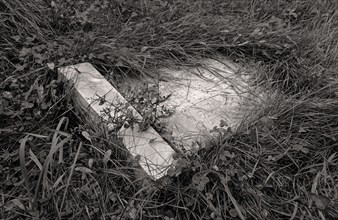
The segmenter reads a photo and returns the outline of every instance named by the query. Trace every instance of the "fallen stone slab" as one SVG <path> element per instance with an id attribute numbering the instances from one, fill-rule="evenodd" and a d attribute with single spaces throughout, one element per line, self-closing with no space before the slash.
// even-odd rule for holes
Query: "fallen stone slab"
<path id="1" fill-rule="evenodd" d="M 82 63 L 80 64 L 58 68 L 58 72 L 64 80 L 68 81 L 75 89 L 75 94 L 73 98 L 78 108 L 84 109 L 94 118 L 106 118 L 104 113 L 106 109 L 110 109 L 113 105 L 121 105 L 121 103 L 126 103 L 127 101 L 101 74 L 89 63 Z M 151 127 L 144 131 L 143 131 L 136 122 L 132 127 L 126 128 L 123 126 L 119 132 L 119 135 L 122 139 L 125 146 L 134 157 L 139 157 L 139 163 L 146 173 L 154 179 L 158 179 L 164 176 L 172 164 L 173 160 L 172 156 L 175 152 L 171 146 Z M 131 106 L 128 108 L 138 120 L 142 121 L 142 116 Z M 115 114 L 112 110 L 110 114 Z M 102 98 L 104 97 L 103 103 L 101 98 Z"/>
<path id="2" fill-rule="evenodd" d="M 141 122 L 128 127 L 122 126 L 118 133 L 129 152 L 136 158 L 140 157 L 139 164 L 151 177 L 158 179 L 164 176 L 170 167 L 175 166 L 173 156 L 176 152 L 180 153 L 198 150 L 205 145 L 222 131 L 235 130 L 250 111 L 264 101 L 264 93 L 250 85 L 250 77 L 236 65 L 227 60 L 208 59 L 203 61 L 203 65 L 195 67 L 181 68 L 165 68 L 156 70 L 157 75 L 152 77 L 142 77 L 138 79 L 126 79 L 119 83 L 113 82 L 109 83 L 90 63 L 84 63 L 60 68 L 59 73 L 75 87 L 74 99 L 79 107 L 86 110 L 94 117 L 108 120 L 105 109 L 110 109 L 109 113 L 112 118 L 116 114 L 127 114 L 113 111 L 122 103 L 132 102 L 128 108 L 139 121 L 144 120 L 138 111 L 146 118 L 146 114 L 133 103 L 131 98 L 138 96 L 143 96 L 142 85 L 155 85 L 159 96 L 169 97 L 156 106 L 156 110 L 171 109 L 174 113 L 169 117 L 159 118 L 160 125 L 166 128 L 164 133 L 154 124 L 144 129 Z M 221 130 L 214 129 L 217 125 Z M 101 102 L 103 97 L 106 102 Z M 112 128 L 115 124 L 109 124 Z"/>

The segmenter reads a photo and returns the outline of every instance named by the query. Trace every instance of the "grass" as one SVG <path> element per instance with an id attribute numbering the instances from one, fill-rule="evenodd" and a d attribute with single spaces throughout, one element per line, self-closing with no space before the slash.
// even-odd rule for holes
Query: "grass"
<path id="1" fill-rule="evenodd" d="M 0 213 L 1 219 L 81 219 L 309 219 L 338 219 L 338 177 L 337 173 L 338 103 L 338 58 L 338 2 L 329 0 L 267 1 L 263 0 L 195 1 L 149 1 L 115 0 L 77 1 L 1 0 L 0 5 L 0 28 L 2 35 L 0 39 L 0 146 L 1 190 Z M 277 98 L 268 101 L 253 113 L 252 117 L 243 123 L 242 128 L 222 142 L 213 142 L 207 147 L 186 158 L 181 158 L 177 169 L 167 182 L 155 182 L 140 175 L 135 162 L 128 156 L 118 138 L 93 123 L 84 122 L 82 114 L 75 110 L 71 100 L 72 90 L 67 89 L 58 79 L 55 69 L 46 67 L 48 62 L 56 67 L 88 61 L 113 78 L 136 74 L 147 74 L 151 69 L 172 64 L 193 65 L 200 58 L 217 55 L 225 56 L 244 65 L 252 65 L 260 70 L 253 73 L 253 84 L 275 91 L 279 94 Z"/>

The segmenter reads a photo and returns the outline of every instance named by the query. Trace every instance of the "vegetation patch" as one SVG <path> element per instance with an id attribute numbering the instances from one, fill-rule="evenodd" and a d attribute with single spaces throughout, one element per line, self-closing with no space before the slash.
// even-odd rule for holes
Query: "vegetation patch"
<path id="1" fill-rule="evenodd" d="M 189 0 L 120 1 L 116 0 L 77 1 L 61 0 L 46 1 L 38 0 L 2 0 L 0 4 L 0 119 L 0 176 L 1 186 L 0 215 L 2 219 L 78 219 L 83 218 L 98 219 L 338 219 L 338 157 L 337 153 L 338 115 L 338 61 L 338 2 L 329 0 L 268 1 L 264 0 L 193 1 Z M 83 113 L 76 111 L 71 101 L 72 93 L 58 78 L 56 68 L 85 61 L 93 64 L 108 78 L 123 80 L 127 77 L 150 73 L 155 68 L 173 65 L 195 65 L 198 59 L 222 55 L 248 67 L 254 67 L 252 84 L 275 91 L 278 95 L 255 110 L 236 131 L 218 129 L 222 138 L 216 138 L 203 148 L 189 154 L 177 155 L 177 164 L 167 177 L 157 182 L 145 177 L 139 169 L 137 159 L 129 156 L 114 132 L 109 133 L 103 126 L 83 120 Z"/>

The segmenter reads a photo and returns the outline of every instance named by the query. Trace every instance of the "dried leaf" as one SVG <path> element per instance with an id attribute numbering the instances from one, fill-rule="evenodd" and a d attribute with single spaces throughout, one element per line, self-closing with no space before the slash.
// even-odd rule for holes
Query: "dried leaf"
<path id="1" fill-rule="evenodd" d="M 305 147 L 304 146 L 301 150 L 302 152 L 306 154 L 309 153 L 309 149 Z"/>
<path id="2" fill-rule="evenodd" d="M 269 155 L 267 159 L 269 161 L 275 161 L 277 159 L 271 155 Z"/>
<path id="3" fill-rule="evenodd" d="M 37 90 L 38 96 L 40 100 L 43 100 L 44 89 L 43 85 L 39 85 L 37 88 Z"/>
<path id="4" fill-rule="evenodd" d="M 90 174 L 94 173 L 91 169 L 84 167 L 77 167 L 76 166 L 75 171 L 78 171 L 84 173 L 89 173 Z"/>
<path id="5" fill-rule="evenodd" d="M 305 128 L 301 127 L 300 127 L 298 132 L 301 133 L 306 133 L 307 132 Z"/>
<path id="6" fill-rule="evenodd" d="M 219 171 L 219 169 L 217 165 L 215 165 L 211 167 L 213 168 L 212 169 L 216 171 Z"/>
<path id="7" fill-rule="evenodd" d="M 137 215 L 137 209 L 136 208 L 132 208 L 129 212 L 130 213 L 128 213 L 130 218 L 132 219 L 136 219 Z"/>
<path id="8" fill-rule="evenodd" d="M 309 192 L 308 194 L 309 198 L 310 199 L 314 201 L 318 209 L 323 210 L 325 210 L 330 203 L 331 201 L 328 197 L 324 196 L 318 195 L 314 193 Z"/>
<path id="9" fill-rule="evenodd" d="M 336 155 L 336 153 L 334 153 L 328 158 L 327 162 L 328 160 L 328 163 L 331 163 L 335 157 Z"/>
<path id="10" fill-rule="evenodd" d="M 19 199 L 13 199 L 11 202 L 20 208 L 20 209 L 25 210 L 25 207 Z"/>
<path id="11" fill-rule="evenodd" d="M 53 7 L 53 8 L 57 6 L 55 2 L 55 1 L 52 0 L 51 3 L 51 7 Z"/>
<path id="12" fill-rule="evenodd" d="M 306 154 L 307 153 L 309 153 L 309 149 L 300 144 L 296 144 L 292 146 L 292 150 L 293 149 L 297 151 L 300 151 Z"/>
<path id="13" fill-rule="evenodd" d="M 90 136 L 88 132 L 84 131 L 81 132 L 81 133 L 84 138 L 91 142 L 92 142 Z"/>
<path id="14" fill-rule="evenodd" d="M 149 48 L 145 46 L 141 48 L 141 53 L 145 52 L 145 51 Z"/>
<path id="15" fill-rule="evenodd" d="M 31 48 L 24 48 L 26 47 L 22 48 L 19 54 L 20 57 L 23 57 L 30 53 L 32 51 Z"/>
<path id="16" fill-rule="evenodd" d="M 93 158 L 90 158 L 88 161 L 88 167 L 91 168 L 93 164 L 94 161 Z"/>
<path id="17" fill-rule="evenodd" d="M 7 99 L 12 99 L 13 97 L 12 93 L 8 91 L 4 91 L 3 93 L 3 97 Z"/>
<path id="18" fill-rule="evenodd" d="M 11 36 L 11 38 L 18 42 L 20 40 L 20 36 L 18 35 L 14 35 L 16 36 Z"/>
<path id="19" fill-rule="evenodd" d="M 110 158 L 111 154 L 112 154 L 112 150 L 108 149 L 110 150 L 107 150 L 103 158 L 103 163 L 106 164 Z"/>
<path id="20" fill-rule="evenodd" d="M 259 27 L 255 29 L 250 35 L 251 37 L 255 37 L 259 36 L 263 34 L 261 31 L 261 27 L 260 29 Z"/>
<path id="21" fill-rule="evenodd" d="M 233 217 L 237 217 L 238 215 L 238 213 L 236 209 L 230 209 L 229 214 Z"/>

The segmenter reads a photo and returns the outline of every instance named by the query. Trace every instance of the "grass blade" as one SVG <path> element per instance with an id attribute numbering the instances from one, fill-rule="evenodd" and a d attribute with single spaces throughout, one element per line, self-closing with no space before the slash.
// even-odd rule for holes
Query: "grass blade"
<path id="1" fill-rule="evenodd" d="M 26 143 L 28 139 L 29 135 L 27 135 L 22 139 L 21 140 L 19 154 L 20 162 L 20 166 L 22 174 L 26 187 L 29 199 L 30 207 L 33 211 L 35 208 L 35 207 L 33 203 L 32 196 L 30 190 L 29 184 L 29 180 L 25 163 L 25 153 Z"/>
<path id="2" fill-rule="evenodd" d="M 62 209 L 66 196 L 67 192 L 70 182 L 71 178 L 73 174 L 74 170 L 78 157 L 79 156 L 82 145 L 82 142 L 80 142 L 76 155 L 75 155 L 73 164 L 72 164 L 69 176 L 67 180 L 66 188 L 63 195 L 62 202 L 60 207 L 60 211 L 62 211 Z"/>

